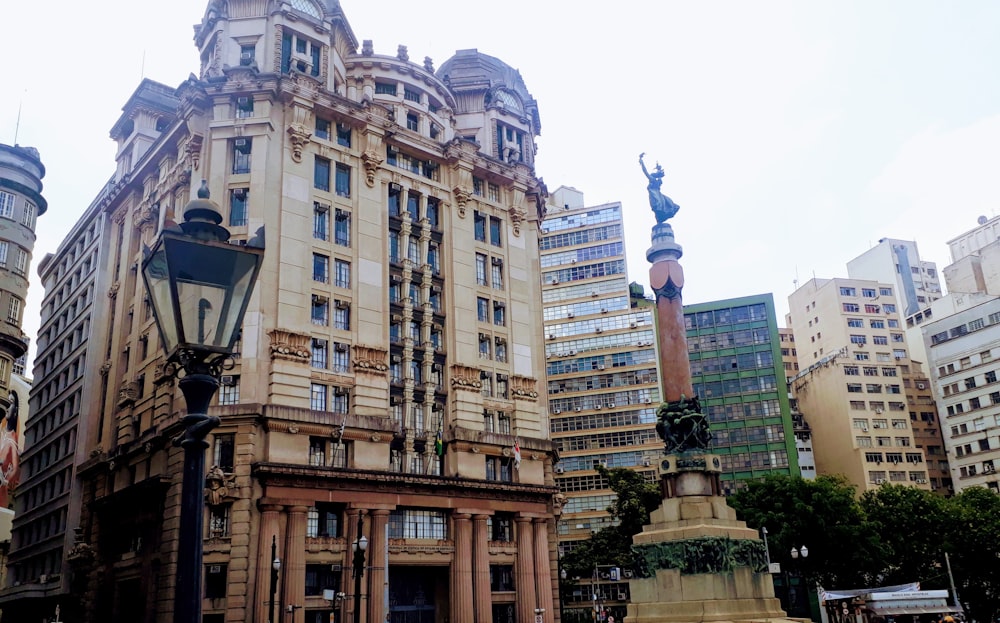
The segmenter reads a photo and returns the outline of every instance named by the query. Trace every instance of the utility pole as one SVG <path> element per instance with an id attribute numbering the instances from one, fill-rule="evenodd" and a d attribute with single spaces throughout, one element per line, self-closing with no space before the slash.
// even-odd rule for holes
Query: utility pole
<path id="1" fill-rule="evenodd" d="M 954 602 L 955 610 L 962 611 L 961 605 L 960 605 L 950 563 L 949 553 L 945 552 L 945 557 L 947 570 L 949 579 Z"/>

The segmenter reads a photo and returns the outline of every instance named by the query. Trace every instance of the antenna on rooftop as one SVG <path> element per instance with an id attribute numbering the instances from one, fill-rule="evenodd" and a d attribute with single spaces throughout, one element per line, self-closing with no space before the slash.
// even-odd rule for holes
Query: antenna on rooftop
<path id="1" fill-rule="evenodd" d="M 23 94 L 19 104 L 19 105 L 15 129 L 14 140 L 13 142 L 16 147 L 17 144 L 21 115 L 23 104 Z M 25 88 L 24 93 L 26 94 L 27 90 Z"/>

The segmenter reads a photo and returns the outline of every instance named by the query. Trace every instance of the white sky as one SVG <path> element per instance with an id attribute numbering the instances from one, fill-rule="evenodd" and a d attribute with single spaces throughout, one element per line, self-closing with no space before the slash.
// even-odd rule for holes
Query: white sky
<path id="1" fill-rule="evenodd" d="M 684 250 L 687 304 L 772 291 L 781 321 L 795 278 L 846 276 L 846 263 L 883 237 L 917 240 L 923 259 L 949 264 L 945 241 L 975 226 L 978 215 L 993 216 L 1000 205 L 1000 3 L 991 0 L 937 1 L 624 1 L 614 4 L 516 0 L 487 4 L 464 0 L 384 1 L 341 0 L 358 40 L 373 39 L 376 53 L 394 55 L 399 44 L 407 45 L 415 63 L 430 55 L 438 67 L 458 49 L 477 48 L 518 68 L 539 106 L 542 125 L 536 168 L 551 190 L 565 184 L 583 191 L 588 205 L 618 200 L 625 206 L 630 278 L 648 283 L 645 257 L 653 219 L 637 157 L 644 151 L 650 167 L 658 160 L 667 171 L 663 191 L 682 207 L 671 223 Z M 84 2 L 14 2 L 3 6 L 4 36 L 0 38 L 0 142 L 13 143 L 19 103 L 24 103 L 17 143 L 38 148 L 47 170 L 44 192 L 50 211 L 39 219 L 32 272 L 47 252 L 51 253 L 114 170 L 114 146 L 107 133 L 142 76 L 176 86 L 199 67 L 191 26 L 201 20 L 208 0 L 95 0 Z M 23 326 L 29 335 L 36 333 L 42 289 L 35 277 Z"/>

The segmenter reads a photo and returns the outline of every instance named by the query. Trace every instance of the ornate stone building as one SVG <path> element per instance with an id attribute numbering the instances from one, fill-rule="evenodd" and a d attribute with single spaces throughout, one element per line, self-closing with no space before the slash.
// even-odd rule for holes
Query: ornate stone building
<path id="1" fill-rule="evenodd" d="M 537 106 L 516 69 L 474 50 L 460 51 L 435 71 L 431 59 L 411 63 L 404 46 L 390 57 L 357 40 L 336 0 L 213 0 L 196 30 L 201 70 L 175 89 L 145 80 L 110 133 L 119 145 L 114 187 L 100 207 L 108 222 L 107 261 L 102 261 L 92 338 L 102 358 L 83 373 L 92 395 L 83 403 L 76 488 L 82 497 L 78 539 L 63 599 L 63 621 L 171 621 L 175 583 L 182 451 L 172 445 L 184 406 L 175 380 L 161 358 L 157 329 L 138 274 L 144 251 L 174 221 L 204 178 L 236 242 L 266 231 L 266 255 L 231 370 L 226 372 L 212 412 L 223 419 L 210 438 L 204 562 L 204 623 L 269 620 L 272 542 L 281 560 L 276 599 L 284 623 L 349 620 L 355 614 L 351 547 L 359 520 L 369 543 L 361 593 L 362 622 L 522 622 L 555 620 L 554 452 L 543 397 L 545 378 L 538 243 L 547 192 L 534 170 L 535 138 L 541 130 Z M 14 575 L 31 584 L 39 579 L 15 565 Z M 484 318 L 478 299 L 490 305 Z"/>

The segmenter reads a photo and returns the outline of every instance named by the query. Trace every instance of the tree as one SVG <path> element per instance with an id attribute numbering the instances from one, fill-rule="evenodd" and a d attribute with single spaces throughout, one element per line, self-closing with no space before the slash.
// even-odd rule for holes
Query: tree
<path id="1" fill-rule="evenodd" d="M 795 477 L 776 475 L 752 483 L 729 498 L 729 502 L 748 526 L 759 529 L 766 526 L 772 561 L 781 562 L 785 568 L 793 569 L 809 583 L 829 588 L 859 588 L 871 585 L 882 569 L 884 553 L 874 526 L 867 520 L 855 497 L 855 488 L 842 477 L 820 476 L 813 481 Z M 793 547 L 798 548 L 808 546 L 809 557 L 793 559 L 790 552 Z"/>
<path id="2" fill-rule="evenodd" d="M 574 549 L 562 558 L 562 567 L 569 577 L 590 577 L 597 566 L 615 566 L 625 569 L 633 568 L 633 557 L 631 549 L 633 535 L 641 532 L 643 526 L 649 523 L 649 513 L 659 506 L 662 499 L 658 487 L 645 481 L 640 473 L 625 468 L 608 469 L 599 465 L 597 470 L 601 477 L 607 480 L 615 496 L 614 502 L 607 509 L 613 524 L 594 533 L 590 539 L 579 543 Z"/>
<path id="3" fill-rule="evenodd" d="M 984 622 L 995 621 L 1000 612 L 1000 512 L 1000 496 L 984 487 L 971 487 L 963 490 L 949 501 L 950 516 L 945 524 L 944 535 L 958 594 L 969 618 Z"/>
<path id="4" fill-rule="evenodd" d="M 860 500 L 862 509 L 879 536 L 884 556 L 884 565 L 879 578 L 881 585 L 895 585 L 919 580 L 923 588 L 947 588 L 947 579 L 941 567 L 944 560 L 944 542 L 942 535 L 949 513 L 947 500 L 933 493 L 910 486 L 886 484 L 874 490 L 865 491 Z"/>

